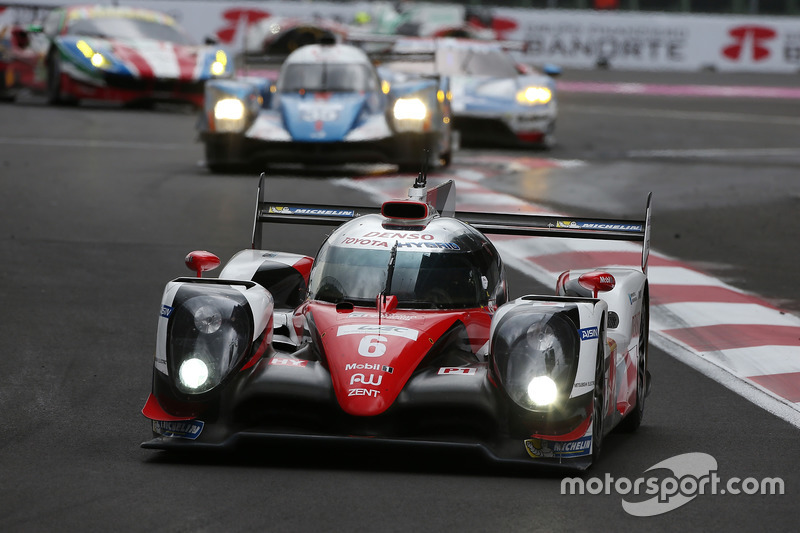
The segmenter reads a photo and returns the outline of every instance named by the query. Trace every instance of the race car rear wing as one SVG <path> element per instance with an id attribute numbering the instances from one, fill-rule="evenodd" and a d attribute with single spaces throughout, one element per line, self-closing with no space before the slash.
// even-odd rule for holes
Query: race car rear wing
<path id="1" fill-rule="evenodd" d="M 650 245 L 651 205 L 652 192 L 648 194 L 644 220 L 631 220 L 600 218 L 574 217 L 555 215 L 514 214 L 459 211 L 454 211 L 454 182 L 450 180 L 434 188 L 427 189 L 427 201 L 443 216 L 451 216 L 469 224 L 485 234 L 614 240 L 642 242 L 642 271 L 646 274 Z M 265 201 L 265 175 L 261 174 L 259 184 L 252 239 L 252 249 L 263 249 L 262 225 L 266 223 L 282 223 L 324 226 L 337 226 L 364 215 L 381 213 L 381 207 L 353 206 L 277 202 Z"/>

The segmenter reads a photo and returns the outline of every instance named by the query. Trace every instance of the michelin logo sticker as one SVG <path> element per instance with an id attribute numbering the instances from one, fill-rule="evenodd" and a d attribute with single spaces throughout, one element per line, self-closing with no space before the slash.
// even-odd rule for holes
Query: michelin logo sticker
<path id="1" fill-rule="evenodd" d="M 558 458 L 562 459 L 587 456 L 591 454 L 592 442 L 592 436 L 588 435 L 574 441 L 564 442 L 552 442 L 539 439 L 528 439 L 523 442 L 530 457 L 535 458 Z"/>
<path id="2" fill-rule="evenodd" d="M 161 421 L 153 420 L 153 431 L 166 437 L 173 437 L 194 440 L 200 435 L 204 426 L 204 422 L 197 420 L 175 421 Z"/>
<path id="3" fill-rule="evenodd" d="M 299 207 L 277 206 L 271 206 L 267 209 L 269 214 L 295 215 L 318 216 L 323 216 L 344 217 L 351 218 L 355 216 L 355 210 L 337 209 L 329 209 L 307 208 Z"/>
<path id="4" fill-rule="evenodd" d="M 642 225 L 638 224 L 616 224 L 564 220 L 556 222 L 556 227 L 566 229 L 599 230 L 615 231 L 638 232 L 644 231 Z"/>

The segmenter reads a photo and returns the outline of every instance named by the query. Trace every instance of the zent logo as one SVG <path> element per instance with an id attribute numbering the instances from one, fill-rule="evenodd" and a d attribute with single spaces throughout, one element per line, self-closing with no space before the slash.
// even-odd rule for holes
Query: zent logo
<path id="1" fill-rule="evenodd" d="M 348 396 L 363 396 L 376 397 L 380 394 L 379 390 L 368 389 L 358 388 L 352 388 L 348 390 Z"/>
<path id="2" fill-rule="evenodd" d="M 768 58 L 770 54 L 770 50 L 766 45 L 766 41 L 776 38 L 776 32 L 771 28 L 763 26 L 747 25 L 733 28 L 729 32 L 735 43 L 726 47 L 722 51 L 724 56 L 733 61 L 747 60 L 751 58 L 755 62 L 764 60 Z M 745 54 L 750 53 L 750 58 Z"/>

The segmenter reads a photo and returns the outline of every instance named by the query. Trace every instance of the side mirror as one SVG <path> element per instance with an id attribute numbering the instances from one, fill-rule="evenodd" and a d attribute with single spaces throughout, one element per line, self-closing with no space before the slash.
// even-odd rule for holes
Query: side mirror
<path id="1" fill-rule="evenodd" d="M 26 29 L 14 28 L 11 33 L 13 41 L 16 47 L 23 50 L 28 48 L 30 44 L 29 33 Z"/>
<path id="2" fill-rule="evenodd" d="M 198 278 L 202 277 L 202 272 L 213 270 L 220 265 L 220 259 L 215 255 L 206 251 L 193 251 L 186 256 L 185 261 L 186 266 L 191 270 L 196 272 Z"/>
<path id="3" fill-rule="evenodd" d="M 206 36 L 204 39 L 204 44 L 209 45 L 216 45 L 219 43 L 218 39 L 212 36 Z"/>

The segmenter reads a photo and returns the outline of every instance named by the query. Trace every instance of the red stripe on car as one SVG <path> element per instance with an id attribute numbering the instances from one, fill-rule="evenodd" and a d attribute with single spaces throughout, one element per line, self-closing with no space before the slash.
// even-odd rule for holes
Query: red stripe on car
<path id="1" fill-rule="evenodd" d="M 114 51 L 115 55 L 128 64 L 134 67 L 137 72 L 139 77 L 144 78 L 154 78 L 154 73 L 153 69 L 146 59 L 134 49 L 123 44 L 117 43 L 114 46 Z"/>
<path id="2" fill-rule="evenodd" d="M 197 52 L 195 51 L 179 45 L 172 45 L 174 55 L 175 55 L 179 68 L 179 79 L 184 80 L 192 80 L 195 76 L 195 70 L 197 66 L 198 56 Z"/>

